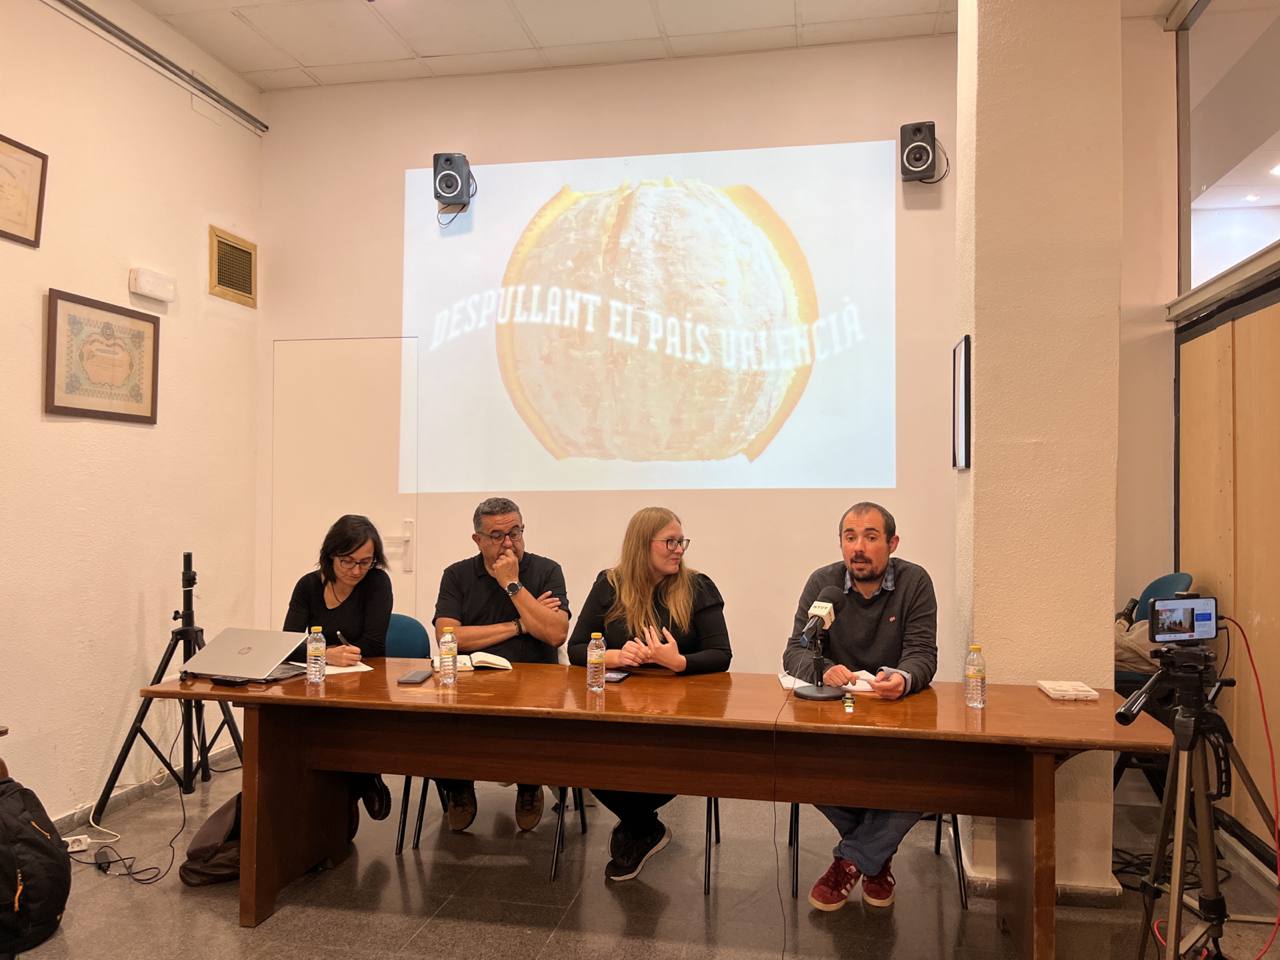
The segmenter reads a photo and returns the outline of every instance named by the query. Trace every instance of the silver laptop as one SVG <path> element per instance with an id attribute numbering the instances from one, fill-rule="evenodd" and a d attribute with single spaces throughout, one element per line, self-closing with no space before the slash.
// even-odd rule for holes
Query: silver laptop
<path id="1" fill-rule="evenodd" d="M 306 639 L 305 633 L 233 628 L 223 630 L 183 665 L 183 673 L 196 676 L 233 678 L 238 680 L 265 681 L 284 679 L 305 673 L 305 666 L 283 662 Z"/>

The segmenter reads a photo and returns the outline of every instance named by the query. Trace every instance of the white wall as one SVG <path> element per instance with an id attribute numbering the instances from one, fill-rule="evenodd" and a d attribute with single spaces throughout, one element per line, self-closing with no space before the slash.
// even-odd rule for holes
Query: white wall
<path id="1" fill-rule="evenodd" d="M 258 392 L 253 361 L 258 314 L 207 295 L 207 224 L 215 222 L 251 239 L 257 232 L 260 139 L 57 9 L 36 0 L 6 0 L 0 8 L 0 131 L 50 155 L 42 244 L 38 250 L 0 240 L 0 310 L 8 336 L 1 357 L 0 552 L 9 574 L 0 579 L 0 606 L 6 618 L 0 663 L 0 720 L 11 728 L 0 748 L 14 776 L 36 789 L 54 818 L 96 798 L 139 702 L 135 691 L 149 681 L 171 632 L 170 614 L 180 603 L 181 553 L 193 550 L 200 578 L 197 621 L 209 630 L 251 618 L 254 586 L 253 441 Z M 154 427 L 43 414 L 44 299 L 50 286 L 160 315 L 158 422 Z M 235 95 L 251 111 L 259 106 L 247 88 L 131 3 L 96 1 L 95 6 Z M 136 265 L 176 276 L 179 299 L 167 306 L 129 296 L 126 272 Z M 137 781 L 158 767 L 140 743 L 121 781 Z M 150 729 L 169 744 L 173 706 L 164 706 Z"/>
<path id="2" fill-rule="evenodd" d="M 1119 435 L 1116 517 L 1115 607 L 1120 610 L 1129 597 L 1136 597 L 1155 578 L 1173 570 L 1173 329 L 1166 319 L 1164 305 L 1177 295 L 1177 126 L 1174 35 L 1150 19 L 1132 19 L 1122 24 L 1122 108 L 1124 131 L 1124 189 L 1120 321 Z"/>
<path id="3" fill-rule="evenodd" d="M 944 142 L 954 142 L 954 41 L 939 38 L 606 67 L 288 91 L 265 96 L 272 132 L 264 143 L 264 290 L 269 312 L 259 349 L 260 392 L 271 394 L 271 340 L 400 334 L 404 170 L 430 166 L 433 151 L 457 150 L 479 163 L 656 153 L 897 138 L 900 123 L 932 117 Z M 688 562 L 712 575 L 725 594 L 737 670 L 776 671 L 800 589 L 812 568 L 839 558 L 835 527 L 843 509 L 865 492 L 880 498 L 898 515 L 902 555 L 927 565 L 942 600 L 942 637 L 949 642 L 953 526 L 949 434 L 952 289 L 953 180 L 934 188 L 899 184 L 897 201 L 898 487 L 887 491 L 703 491 L 511 494 L 520 502 L 530 528 L 529 549 L 554 557 L 565 566 L 571 603 L 577 609 L 598 570 L 614 562 L 627 518 L 640 505 L 663 502 L 679 512 L 695 545 Z M 477 495 L 421 495 L 416 598 L 398 598 L 397 607 L 430 619 L 442 566 L 475 551 L 468 534 Z M 348 422 L 336 403 L 314 423 L 317 439 L 380 429 L 397 444 L 396 410 L 381 420 Z M 259 530 L 271 529 L 271 463 L 259 462 Z M 360 510 L 360 482 L 385 487 L 388 479 L 364 476 L 354 464 L 351 511 Z M 283 613 L 264 604 L 265 588 L 257 608 L 260 622 L 276 622 Z M 260 422 L 257 445 L 269 449 L 270 424 Z M 942 676 L 955 679 L 959 658 L 947 656 Z M 850 384 L 850 416 L 855 414 L 857 384 Z M 284 584 L 303 571 L 276 572 Z"/>

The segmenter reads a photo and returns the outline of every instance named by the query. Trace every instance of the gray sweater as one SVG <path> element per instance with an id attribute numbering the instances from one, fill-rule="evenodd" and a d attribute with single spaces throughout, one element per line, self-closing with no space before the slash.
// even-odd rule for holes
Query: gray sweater
<path id="1" fill-rule="evenodd" d="M 905 560 L 891 557 L 892 589 L 883 588 L 868 601 L 855 590 L 846 591 L 846 602 L 824 639 L 824 671 L 838 663 L 853 669 L 864 669 L 874 674 L 883 667 L 895 668 L 908 676 L 908 692 L 918 692 L 929 684 L 937 669 L 937 605 L 932 581 L 923 567 Z M 783 655 L 783 668 L 791 675 L 809 682 L 815 681 L 812 652 L 800 645 L 800 636 L 808 620 L 808 609 L 823 588 L 831 585 L 846 590 L 846 568 L 842 560 L 812 572 L 801 594 L 792 634 Z"/>

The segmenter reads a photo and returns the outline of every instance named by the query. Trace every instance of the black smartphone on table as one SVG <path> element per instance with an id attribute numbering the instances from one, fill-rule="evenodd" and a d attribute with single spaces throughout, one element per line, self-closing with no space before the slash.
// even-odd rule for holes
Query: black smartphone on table
<path id="1" fill-rule="evenodd" d="M 431 667 L 409 671 L 397 679 L 397 683 L 401 685 L 412 685 L 421 684 L 431 677 L 433 671 Z"/>

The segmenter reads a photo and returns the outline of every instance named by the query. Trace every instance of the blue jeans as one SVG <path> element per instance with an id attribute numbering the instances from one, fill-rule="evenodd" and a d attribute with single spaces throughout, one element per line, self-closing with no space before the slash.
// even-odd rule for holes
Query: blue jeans
<path id="1" fill-rule="evenodd" d="M 907 834 L 921 817 L 921 813 L 820 805 L 816 808 L 834 825 L 842 838 L 833 850 L 833 856 L 853 862 L 863 875 L 872 876 L 880 873 Z"/>

